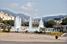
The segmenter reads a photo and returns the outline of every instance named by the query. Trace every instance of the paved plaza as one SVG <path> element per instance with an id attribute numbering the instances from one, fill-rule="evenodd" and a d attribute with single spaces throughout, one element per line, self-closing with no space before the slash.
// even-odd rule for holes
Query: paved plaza
<path id="1" fill-rule="evenodd" d="M 46 35 L 45 34 L 35 34 L 35 33 L 0 33 L 0 41 L 16 41 L 16 42 L 66 42 L 67 41 L 67 37 L 64 38 L 63 37 L 61 38 L 60 36 L 59 39 L 56 40 L 54 36 Z M 63 39 L 62 39 L 63 38 Z"/>

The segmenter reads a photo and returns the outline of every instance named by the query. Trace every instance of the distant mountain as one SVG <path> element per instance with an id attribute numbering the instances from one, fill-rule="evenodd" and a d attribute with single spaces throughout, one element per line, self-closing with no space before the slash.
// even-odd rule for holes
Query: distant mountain
<path id="1" fill-rule="evenodd" d="M 8 10 L 2 9 L 0 9 L 0 13 L 1 11 L 5 13 L 4 14 L 8 13 L 6 14 L 14 16 L 18 15 Z"/>
<path id="2" fill-rule="evenodd" d="M 9 15 L 15 16 L 13 17 L 19 16 L 23 19 L 27 19 L 28 21 L 29 17 L 29 16 L 19 13 L 15 13 L 9 10 L 1 9 L 0 8 L 0 13 L 1 11 L 8 14 Z"/>
<path id="3" fill-rule="evenodd" d="M 18 13 L 17 16 L 19 16 L 23 19 L 24 19 L 28 20 L 29 18 L 30 17 L 24 14 Z"/>
<path id="4" fill-rule="evenodd" d="M 67 17 L 67 15 L 59 15 L 57 16 L 53 16 L 43 17 L 43 21 L 45 21 L 52 20 L 56 18 L 63 19 L 65 17 Z"/>
<path id="5" fill-rule="evenodd" d="M 21 20 L 29 20 L 29 16 L 28 16 L 24 14 L 19 13 L 15 13 L 9 10 L 1 9 L 0 8 L 0 12 L 3 11 L 3 12 L 8 14 L 9 15 L 15 16 L 19 16 L 23 19 Z M 60 18 L 61 19 L 65 17 L 67 17 L 67 15 L 57 15 L 59 16 L 54 16 L 42 17 L 43 19 L 43 21 L 47 21 L 55 18 Z M 39 22 L 40 18 L 36 18 L 33 20 L 38 20 Z"/>

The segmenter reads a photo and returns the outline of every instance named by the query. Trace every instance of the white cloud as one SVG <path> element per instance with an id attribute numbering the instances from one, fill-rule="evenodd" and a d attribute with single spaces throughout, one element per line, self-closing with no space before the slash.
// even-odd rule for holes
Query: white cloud
<path id="1" fill-rule="evenodd" d="M 35 9 L 36 12 L 38 12 L 38 9 Z"/>
<path id="2" fill-rule="evenodd" d="M 18 4 L 16 3 L 9 3 L 8 5 L 9 7 L 14 8 L 18 7 Z"/>
<path id="3" fill-rule="evenodd" d="M 27 7 L 32 7 L 32 3 L 30 2 L 28 2 L 27 5 Z"/>
<path id="4" fill-rule="evenodd" d="M 27 13 L 31 15 L 36 15 L 36 14 L 38 10 L 39 9 L 35 9 L 32 4 L 31 2 L 27 2 L 27 3 L 21 6 L 20 9 L 25 13 Z"/>
<path id="5" fill-rule="evenodd" d="M 20 8 L 26 12 L 31 12 L 33 9 L 32 4 L 33 3 L 29 2 L 27 4 L 20 6 L 22 7 Z"/>

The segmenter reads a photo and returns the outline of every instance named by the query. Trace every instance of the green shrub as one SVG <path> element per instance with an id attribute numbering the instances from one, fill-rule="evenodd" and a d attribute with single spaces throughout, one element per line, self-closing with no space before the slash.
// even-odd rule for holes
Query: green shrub
<path id="1" fill-rule="evenodd" d="M 56 36 L 60 36 L 64 33 L 60 32 L 47 32 L 47 34 L 55 36 L 58 35 Z"/>

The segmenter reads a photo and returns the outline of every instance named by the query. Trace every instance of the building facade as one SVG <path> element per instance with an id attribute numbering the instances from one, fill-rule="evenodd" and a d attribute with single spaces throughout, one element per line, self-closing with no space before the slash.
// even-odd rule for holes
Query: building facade
<path id="1" fill-rule="evenodd" d="M 53 26 L 53 27 L 55 31 L 63 32 L 67 32 L 67 25 L 57 25 Z"/>
<path id="2" fill-rule="evenodd" d="M 14 20 L 14 16 L 8 15 L 8 14 L 1 11 L 0 14 L 0 18 L 2 18 L 4 20 Z"/>

